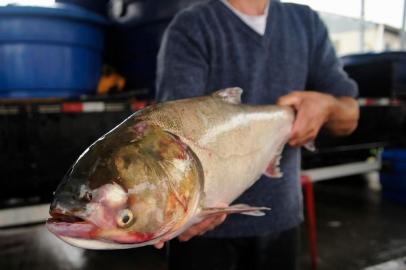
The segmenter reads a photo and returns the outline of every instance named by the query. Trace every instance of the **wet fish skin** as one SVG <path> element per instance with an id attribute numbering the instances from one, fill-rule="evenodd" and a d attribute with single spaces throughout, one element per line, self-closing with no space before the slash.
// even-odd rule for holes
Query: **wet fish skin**
<path id="1" fill-rule="evenodd" d="M 204 171 L 204 187 L 205 199 L 203 203 L 203 207 L 215 207 L 219 202 L 229 204 L 254 183 L 266 170 L 271 161 L 277 163 L 284 146 L 289 137 L 295 116 L 292 108 L 271 105 L 257 106 L 239 104 L 242 91 L 238 87 L 219 91 L 210 96 L 182 100 L 165 103 L 152 109 L 141 118 L 170 132 L 177 135 L 182 141 L 190 147 L 200 160 Z"/>
<path id="2" fill-rule="evenodd" d="M 254 215 L 261 215 L 261 210 L 266 208 L 238 205 L 227 208 L 215 208 L 220 204 L 229 204 L 251 186 L 264 173 L 269 173 L 273 176 L 279 176 L 277 166 L 283 147 L 288 140 L 294 119 L 294 113 L 291 108 L 268 105 L 262 106 L 240 105 L 242 90 L 236 87 L 219 91 L 210 96 L 200 97 L 163 103 L 149 107 L 134 114 L 114 129 L 97 141 L 79 158 L 56 191 L 56 195 L 50 211 L 52 218 L 46 223 L 51 232 L 71 244 L 89 249 L 109 249 L 128 248 L 152 244 L 160 240 L 174 237 L 206 216 L 221 213 L 250 213 Z M 122 213 L 130 213 L 131 225 L 121 224 L 129 217 Z M 81 222 L 66 222 L 72 216 L 81 219 Z"/>

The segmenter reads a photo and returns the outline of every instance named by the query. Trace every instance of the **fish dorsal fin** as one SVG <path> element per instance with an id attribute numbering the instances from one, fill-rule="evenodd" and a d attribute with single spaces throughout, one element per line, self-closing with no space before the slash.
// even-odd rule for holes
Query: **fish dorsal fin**
<path id="1" fill-rule="evenodd" d="M 242 89 L 238 87 L 233 87 L 235 88 L 228 88 L 217 91 L 212 94 L 213 97 L 222 99 L 225 102 L 233 104 L 240 104 L 241 102 L 241 96 L 243 92 L 243 90 Z"/>

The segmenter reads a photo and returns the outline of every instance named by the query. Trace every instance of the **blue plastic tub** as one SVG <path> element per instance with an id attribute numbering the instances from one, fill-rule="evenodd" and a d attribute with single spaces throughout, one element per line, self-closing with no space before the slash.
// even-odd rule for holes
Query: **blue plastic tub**
<path id="1" fill-rule="evenodd" d="M 86 10 L 72 5 L 59 4 L 51 7 L 38 7 L 10 6 L 0 7 L 0 98 L 55 97 L 70 97 L 95 91 L 99 79 L 102 62 L 102 53 L 104 42 L 104 36 L 103 29 L 106 23 L 104 18 Z"/>
<path id="2" fill-rule="evenodd" d="M 383 153 L 382 158 L 385 168 L 381 173 L 380 177 L 381 181 L 383 196 L 388 199 L 402 203 L 406 203 L 406 150 L 400 149 L 395 150 L 387 150 Z"/>

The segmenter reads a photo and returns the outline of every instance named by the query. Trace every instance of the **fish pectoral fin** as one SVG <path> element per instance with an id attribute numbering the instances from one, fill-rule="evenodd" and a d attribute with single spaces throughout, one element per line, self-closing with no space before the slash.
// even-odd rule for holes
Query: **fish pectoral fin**
<path id="1" fill-rule="evenodd" d="M 241 104 L 241 96 L 243 92 L 244 91 L 240 88 L 236 87 L 232 88 L 228 88 L 217 91 L 212 94 L 213 97 L 218 98 L 219 98 L 225 102 L 233 104 Z"/>
<path id="2" fill-rule="evenodd" d="M 270 208 L 266 207 L 254 207 L 244 204 L 235 204 L 237 205 L 232 205 L 228 207 L 220 207 L 204 208 L 201 215 L 204 219 L 205 218 L 215 215 L 226 214 L 240 214 L 252 216 L 263 216 L 266 214 L 262 211 L 267 211 L 271 210 Z"/>
<path id="3" fill-rule="evenodd" d="M 270 162 L 265 172 L 264 173 L 265 176 L 272 178 L 280 178 L 284 175 L 283 174 L 280 169 L 279 164 L 280 166 L 281 155 L 278 155 Z"/>

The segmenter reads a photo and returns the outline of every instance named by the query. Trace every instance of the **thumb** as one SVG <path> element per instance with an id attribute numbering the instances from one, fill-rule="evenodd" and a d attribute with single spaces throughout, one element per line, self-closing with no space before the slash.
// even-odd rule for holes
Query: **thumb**
<path id="1" fill-rule="evenodd" d="M 285 95 L 278 99 L 277 104 L 277 105 L 282 106 L 291 106 L 295 108 L 298 108 L 302 101 L 302 96 L 297 93 L 290 93 L 292 94 Z"/>

